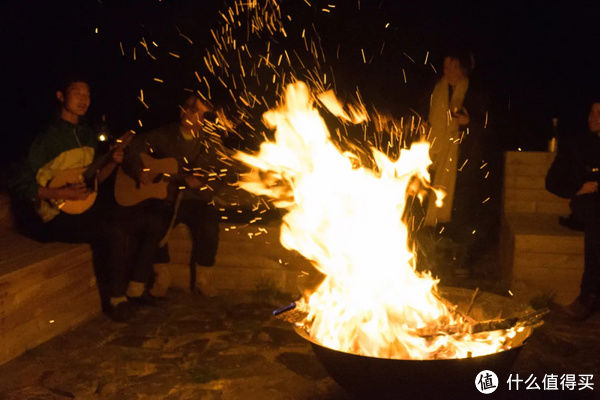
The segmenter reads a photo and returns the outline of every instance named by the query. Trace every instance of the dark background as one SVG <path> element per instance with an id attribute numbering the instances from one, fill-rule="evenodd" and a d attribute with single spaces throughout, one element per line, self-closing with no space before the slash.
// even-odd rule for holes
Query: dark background
<path id="1" fill-rule="evenodd" d="M 567 133 L 583 129 L 590 101 L 599 94 L 597 17 L 600 10 L 594 3 L 531 1 L 480 2 L 474 3 L 383 0 L 312 1 L 312 10 L 301 0 L 282 0 L 282 7 L 293 16 L 297 27 L 314 22 L 319 33 L 339 90 L 349 92 L 358 84 L 365 101 L 398 116 L 406 114 L 409 107 L 419 108 L 430 93 L 434 81 L 439 78 L 430 66 L 422 64 L 428 51 L 430 62 L 440 71 L 444 48 L 459 45 L 472 49 L 476 60 L 475 78 L 484 82 L 492 98 L 491 113 L 494 127 L 504 149 L 540 150 L 545 148 L 551 129 L 551 117 L 558 117 L 561 131 Z M 219 9 L 228 2 L 220 0 L 101 0 L 25 1 L 5 0 L 0 4 L 1 69 L 3 122 L 0 126 L 2 141 L 0 155 L 3 168 L 19 159 L 33 138 L 56 112 L 55 91 L 64 75 L 78 74 L 88 78 L 92 89 L 92 105 L 87 115 L 94 124 L 104 113 L 114 134 L 130 128 L 142 130 L 173 120 L 184 88 L 196 89 L 195 71 L 204 74 L 202 58 L 205 48 L 212 44 L 209 28 L 217 26 Z M 152 60 L 139 43 L 143 36 L 157 60 Z M 146 110 L 137 99 L 141 89 L 150 108 Z M 330 14 L 320 11 L 329 4 L 337 5 Z M 360 48 L 364 50 L 371 63 L 363 64 Z M 178 34 L 178 30 L 193 40 L 193 45 Z M 334 58 L 339 43 L 341 59 Z M 403 80 L 402 67 L 407 73 L 407 84 Z M 180 59 L 168 55 L 169 51 L 179 54 Z M 153 81 L 154 76 L 164 80 L 163 84 Z M 123 44 L 125 56 L 121 54 L 119 42 Z M 136 61 L 131 57 L 135 45 Z M 378 53 L 384 41 L 383 55 Z"/>

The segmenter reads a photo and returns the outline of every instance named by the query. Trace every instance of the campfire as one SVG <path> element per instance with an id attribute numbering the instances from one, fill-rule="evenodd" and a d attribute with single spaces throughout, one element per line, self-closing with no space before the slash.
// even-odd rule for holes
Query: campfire
<path id="1" fill-rule="evenodd" d="M 438 287 L 439 281 L 429 273 L 416 271 L 415 255 L 409 245 L 409 232 L 403 217 L 408 197 L 414 196 L 422 200 L 427 193 L 435 196 L 440 204 L 444 193 L 430 186 L 428 168 L 430 164 L 428 142 L 413 143 L 409 149 L 400 149 L 398 160 L 392 160 L 376 149 L 371 149 L 375 165 L 371 168 L 361 165 L 357 155 L 341 151 L 332 140 L 319 108 L 334 115 L 345 123 L 360 123 L 369 118 L 363 108 L 343 106 L 330 91 L 314 95 L 303 82 L 287 85 L 280 107 L 265 112 L 263 118 L 267 126 L 275 130 L 275 139 L 262 143 L 259 154 L 238 153 L 235 157 L 254 168 L 240 183 L 242 188 L 255 194 L 269 196 L 277 206 L 288 210 L 282 221 L 281 242 L 288 249 L 297 251 L 310 260 L 325 277 L 316 289 L 294 304 L 293 320 L 313 342 L 330 349 L 362 356 L 389 359 L 416 360 L 473 358 L 505 351 L 522 342 L 541 321 L 541 314 L 533 312 L 507 318 L 475 319 L 470 314 L 477 292 L 463 309 L 443 296 Z"/>

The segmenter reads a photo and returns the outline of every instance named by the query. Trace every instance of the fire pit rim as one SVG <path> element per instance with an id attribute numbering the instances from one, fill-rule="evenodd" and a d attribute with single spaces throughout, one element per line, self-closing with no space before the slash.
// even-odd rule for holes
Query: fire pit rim
<path id="1" fill-rule="evenodd" d="M 472 360 L 481 359 L 514 350 L 522 348 L 534 332 L 531 328 L 527 334 L 521 341 L 515 341 L 515 344 L 510 346 L 509 348 L 490 353 L 472 357 L 452 358 L 417 359 L 411 358 L 390 358 L 356 354 L 328 347 L 312 339 L 306 330 L 302 327 L 294 325 L 294 331 L 302 338 L 306 340 L 313 345 L 329 351 L 340 353 L 344 355 L 359 357 L 376 360 L 414 361 L 425 362 L 435 362 L 455 360 Z M 449 286 L 443 286 L 439 288 L 440 293 L 473 291 L 472 289 Z M 512 301 L 517 304 L 519 303 L 509 297 L 494 293 L 485 291 L 484 293 L 489 296 L 494 296 L 505 300 Z M 526 306 L 530 309 L 532 307 Z"/>
<path id="2" fill-rule="evenodd" d="M 346 355 L 377 360 L 405 361 L 406 362 L 410 361 L 427 362 L 436 362 L 452 360 L 479 359 L 517 349 L 523 347 L 531 335 L 530 335 L 521 342 L 509 348 L 490 353 L 472 357 L 452 358 L 438 358 L 426 359 L 404 358 L 391 358 L 371 356 L 358 354 L 344 351 L 328 347 L 312 339 L 302 327 L 294 326 L 294 329 L 297 334 L 304 339 L 314 345 L 329 351 L 340 353 Z"/>

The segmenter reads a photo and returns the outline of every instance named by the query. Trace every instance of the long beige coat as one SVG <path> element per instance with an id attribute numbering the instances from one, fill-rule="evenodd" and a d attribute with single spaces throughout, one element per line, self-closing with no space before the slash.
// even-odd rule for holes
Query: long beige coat
<path id="1" fill-rule="evenodd" d="M 451 110 L 462 109 L 469 82 L 466 78 L 455 87 L 451 99 L 449 99 L 449 86 L 446 79 L 442 78 L 436 85 L 431 96 L 430 104 L 429 121 L 431 128 L 429 139 L 431 143 L 430 154 L 433 164 L 434 173 L 433 180 L 433 186 L 442 189 L 446 194 L 441 208 L 436 207 L 434 198 L 429 199 L 425 221 L 425 225 L 434 226 L 438 223 L 450 222 L 455 189 L 459 140 L 459 128 L 456 120 L 452 118 Z"/>

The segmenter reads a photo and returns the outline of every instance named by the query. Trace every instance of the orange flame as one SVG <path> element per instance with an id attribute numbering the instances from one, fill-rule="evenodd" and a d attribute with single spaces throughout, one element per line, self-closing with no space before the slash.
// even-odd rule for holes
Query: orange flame
<path id="1" fill-rule="evenodd" d="M 437 292 L 438 281 L 428 274 L 415 271 L 413 253 L 407 248 L 408 230 L 402 219 L 408 191 L 417 178 L 421 190 L 429 188 L 429 144 L 424 142 L 413 144 L 410 149 L 402 149 L 397 160 L 393 161 L 377 150 L 372 149 L 377 168 L 373 170 L 356 166 L 356 156 L 341 152 L 330 139 L 329 131 L 314 104 L 315 100 L 304 82 L 288 85 L 282 106 L 264 113 L 266 126 L 275 129 L 275 140 L 263 143 L 257 155 L 239 153 L 234 157 L 256 168 L 239 185 L 254 194 L 271 196 L 278 207 L 289 209 L 283 220 L 281 242 L 288 249 L 296 250 L 312 262 L 327 277 L 302 305 L 309 312 L 304 322 L 312 338 L 325 346 L 343 351 L 376 357 L 421 359 L 477 356 L 497 352 L 505 347 L 507 331 L 453 335 L 445 334 L 421 336 L 419 330 L 430 328 L 442 330 L 446 326 L 458 326 L 469 324 L 442 300 Z M 346 113 L 333 94 L 328 91 L 317 98 L 335 115 L 348 122 L 361 122 L 367 118 L 364 108 L 356 107 Z M 444 194 L 436 191 L 439 202 Z"/>

